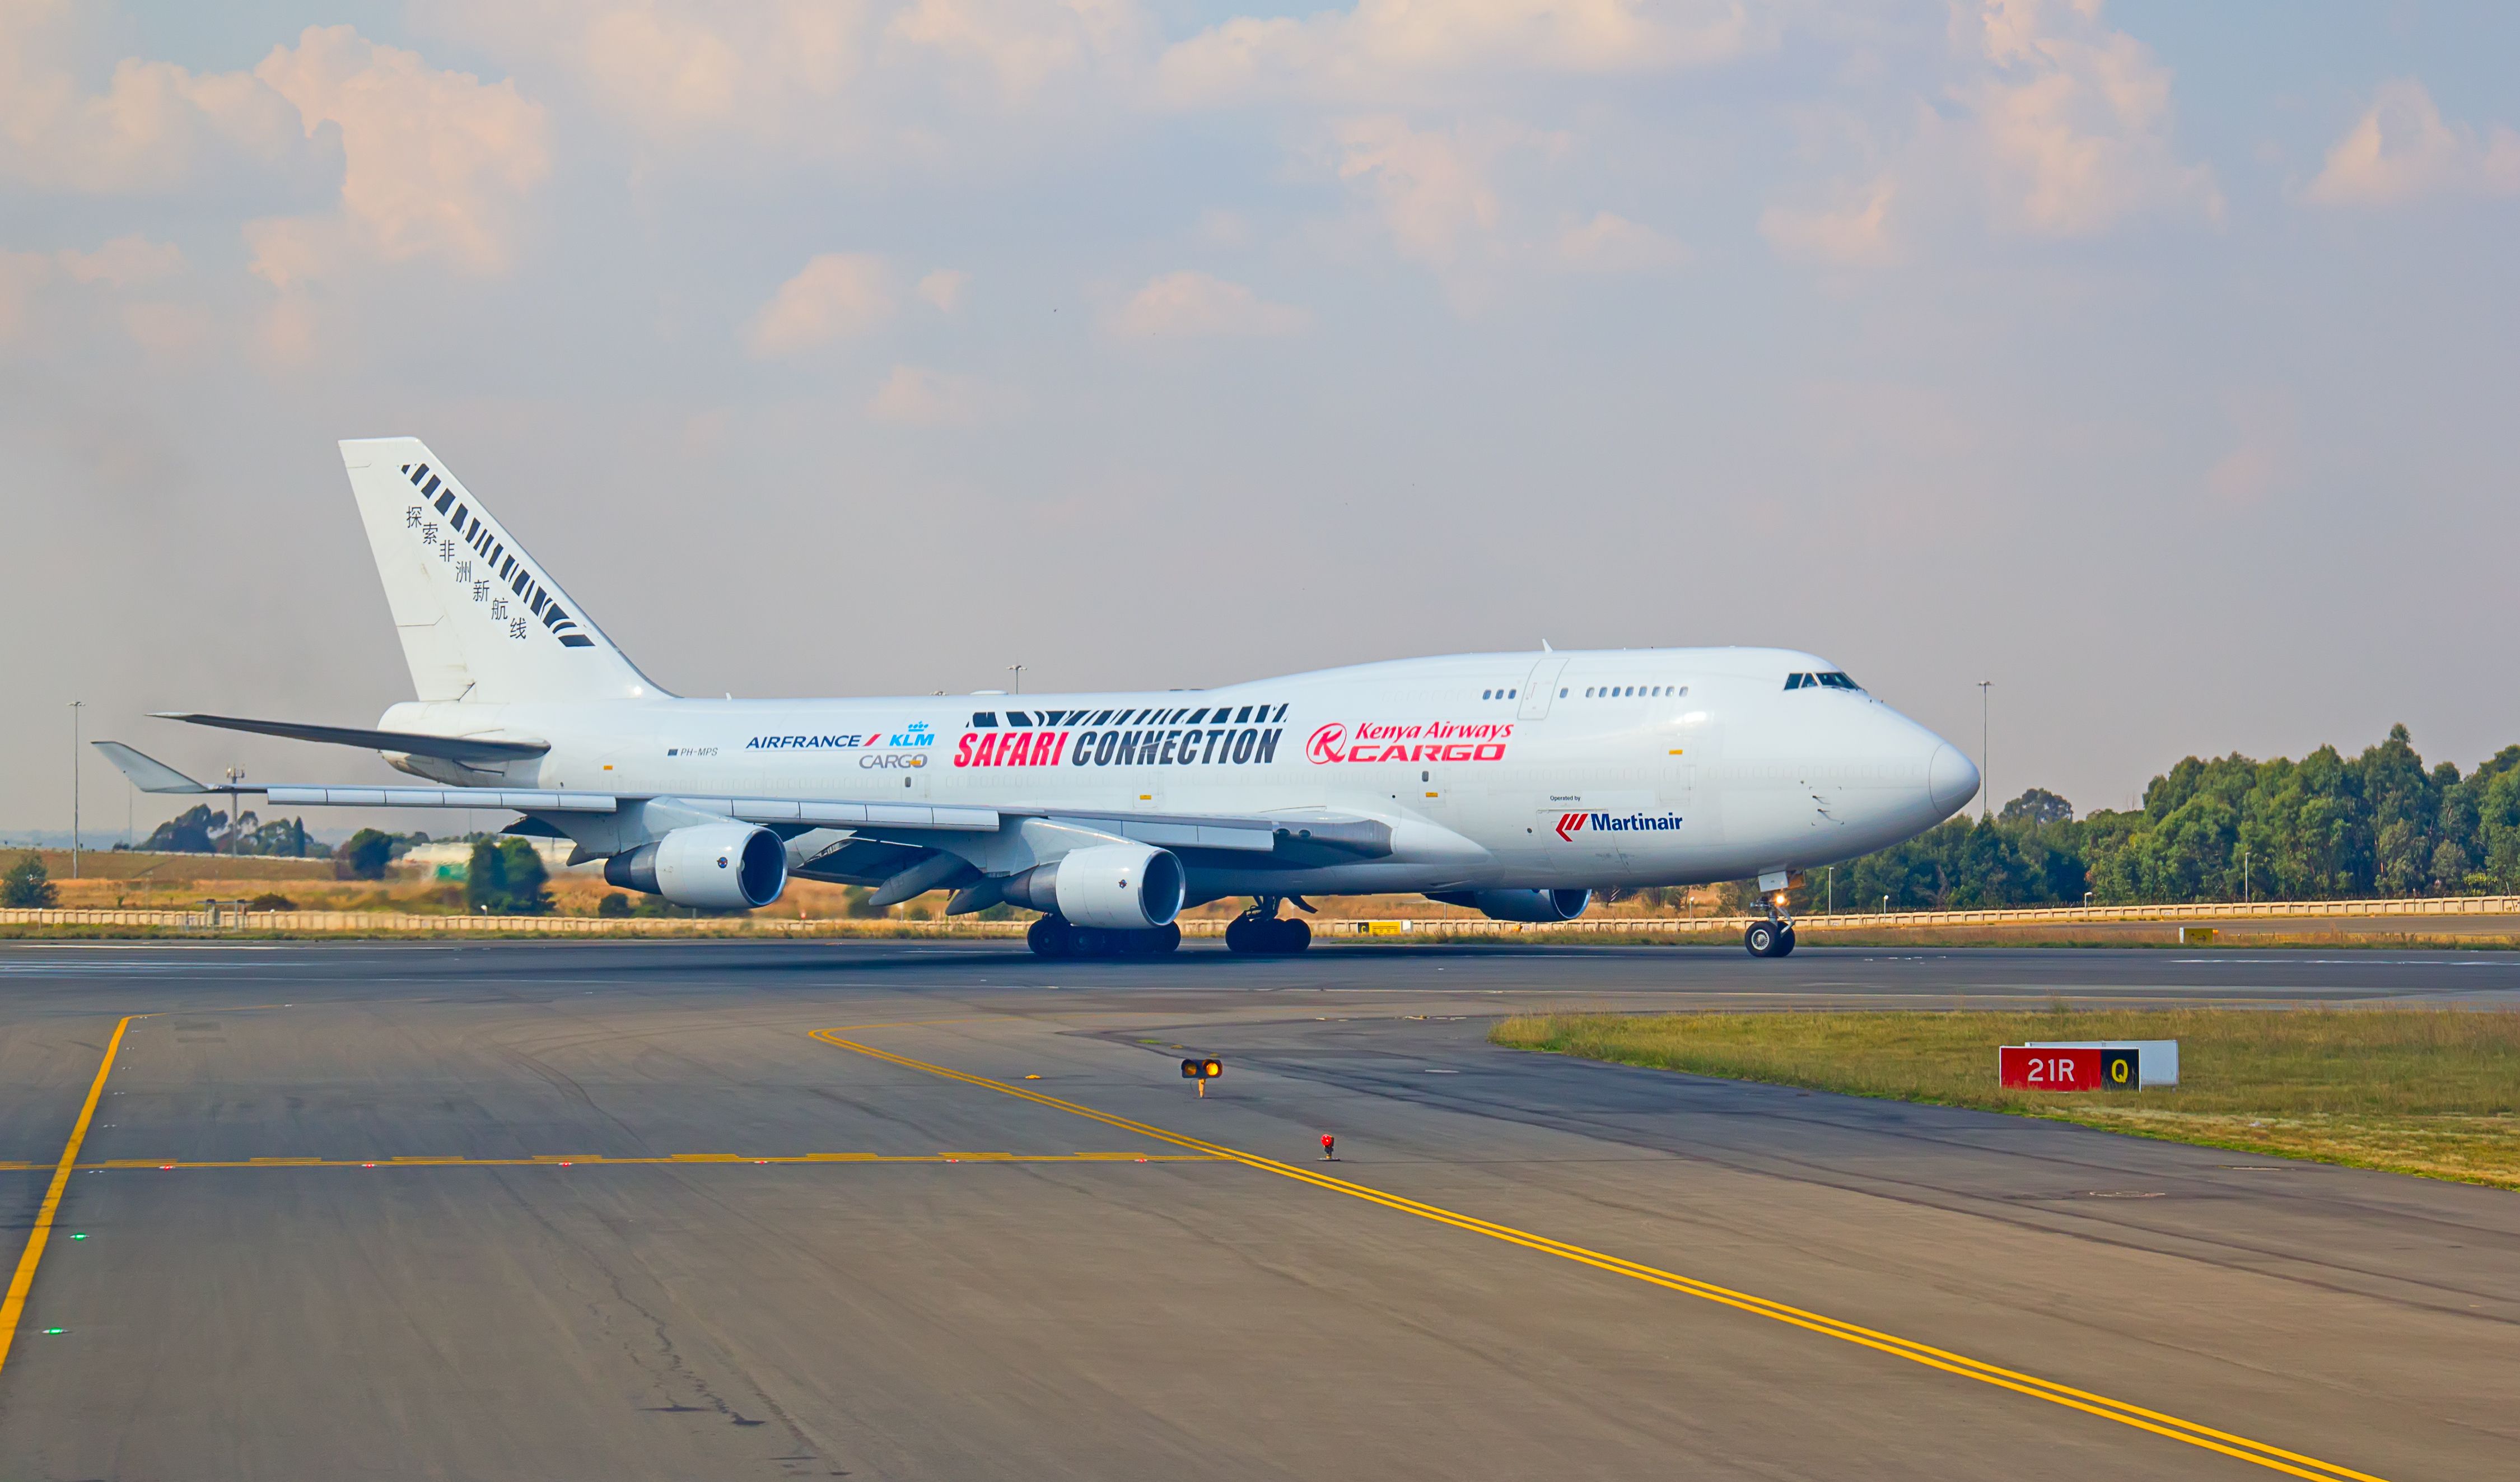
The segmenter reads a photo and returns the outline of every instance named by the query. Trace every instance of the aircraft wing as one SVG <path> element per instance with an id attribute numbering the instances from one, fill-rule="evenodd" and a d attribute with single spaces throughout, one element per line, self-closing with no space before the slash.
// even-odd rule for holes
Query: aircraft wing
<path id="1" fill-rule="evenodd" d="M 542 741 L 446 736 L 177 712 L 153 712 L 154 717 L 230 730 L 416 755 L 423 755 L 457 761 L 499 761 L 528 759 L 545 754 L 551 747 Z"/>
<path id="2" fill-rule="evenodd" d="M 902 831 L 996 831 L 1008 819 L 1034 818 L 1063 821 L 1168 848 L 1263 852 L 1327 850 L 1351 857 L 1377 858 L 1391 853 L 1389 827 L 1377 821 L 1312 809 L 1279 818 L 1077 810 L 1049 807 L 981 807 L 935 804 L 673 794 L 668 798 L 677 805 L 795 831 L 807 829 L 835 829 L 881 833 Z M 273 805 L 499 810 L 526 813 L 608 813 L 663 796 L 561 789 L 267 784 L 213 788 L 117 741 L 94 742 L 141 790 L 158 793 L 251 792 L 264 794 Z"/>

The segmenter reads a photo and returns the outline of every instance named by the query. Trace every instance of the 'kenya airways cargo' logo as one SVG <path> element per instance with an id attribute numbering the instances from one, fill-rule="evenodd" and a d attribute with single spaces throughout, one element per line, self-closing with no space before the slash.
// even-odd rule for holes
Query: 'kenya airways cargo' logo
<path id="1" fill-rule="evenodd" d="M 1378 761 L 1452 762 L 1492 761 L 1503 759 L 1512 731 L 1511 722 L 1444 722 L 1389 723 L 1368 721 L 1357 723 L 1351 739 L 1349 725 L 1336 722 L 1320 725 L 1306 742 L 1306 756 L 1314 764 L 1359 763 Z"/>

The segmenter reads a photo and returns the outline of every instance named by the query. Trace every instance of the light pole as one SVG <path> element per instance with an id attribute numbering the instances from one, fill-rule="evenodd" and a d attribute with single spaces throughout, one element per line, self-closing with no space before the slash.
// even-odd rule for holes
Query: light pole
<path id="1" fill-rule="evenodd" d="M 227 852 L 233 855 L 239 852 L 242 820 L 241 793 L 236 789 L 245 775 L 242 769 L 231 766 L 225 769 L 230 803 L 229 818 L 229 847 Z"/>
<path id="2" fill-rule="evenodd" d="M 1982 811 L 1990 818 L 1992 811 L 1991 754 L 1990 750 L 1991 733 L 1991 688 L 1993 680 L 1978 682 L 1982 698 L 1981 789 Z"/>
<path id="3" fill-rule="evenodd" d="M 72 789 L 73 823 L 70 873 L 72 878 L 79 877 L 80 832 L 79 786 L 80 712 L 84 702 L 75 699 L 68 704 L 72 711 L 73 727 L 73 786 Z"/>

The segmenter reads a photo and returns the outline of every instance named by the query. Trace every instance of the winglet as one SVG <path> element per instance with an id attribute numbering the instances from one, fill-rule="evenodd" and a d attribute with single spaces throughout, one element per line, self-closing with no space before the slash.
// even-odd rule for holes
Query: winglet
<path id="1" fill-rule="evenodd" d="M 144 792 L 192 794 L 206 793 L 214 790 L 122 743 L 110 741 L 92 742 L 134 785 Z"/>

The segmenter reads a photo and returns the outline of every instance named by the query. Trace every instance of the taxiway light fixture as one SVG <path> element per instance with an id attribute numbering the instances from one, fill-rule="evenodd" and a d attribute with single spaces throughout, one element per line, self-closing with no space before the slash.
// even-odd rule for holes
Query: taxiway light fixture
<path id="1" fill-rule="evenodd" d="M 1221 1059 L 1213 1058 L 1198 1059 L 1184 1059 L 1181 1064 L 1183 1078 L 1191 1079 L 1209 1079 L 1220 1078 L 1224 1069 Z"/>

